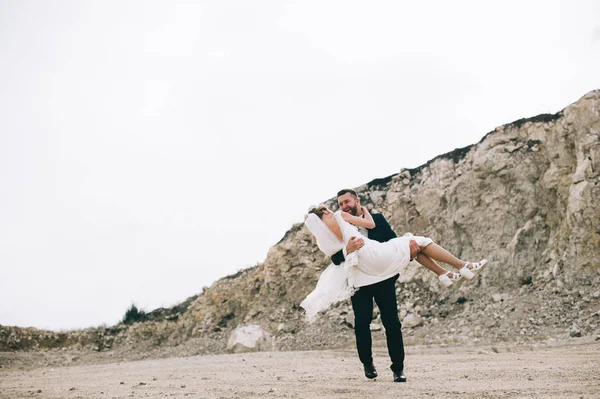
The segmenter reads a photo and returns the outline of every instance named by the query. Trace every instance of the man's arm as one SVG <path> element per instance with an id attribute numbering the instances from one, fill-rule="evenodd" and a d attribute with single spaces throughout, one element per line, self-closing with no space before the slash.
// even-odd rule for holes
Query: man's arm
<path id="1" fill-rule="evenodd" d="M 345 258 L 342 250 L 340 250 L 331 257 L 332 261 L 335 265 L 339 265 L 344 262 Z"/>
<path id="2" fill-rule="evenodd" d="M 338 265 L 345 261 L 345 255 L 353 252 L 361 248 L 364 244 L 364 240 L 361 235 L 361 238 L 357 238 L 353 236 L 349 240 L 347 245 L 344 249 L 339 251 L 332 256 L 332 260 L 335 265 Z"/>
<path id="3" fill-rule="evenodd" d="M 383 215 L 379 214 L 376 214 L 377 218 L 376 224 L 378 228 L 381 227 L 380 233 L 384 243 L 385 242 L 397 237 L 396 233 L 393 230 Z M 419 246 L 415 240 L 410 240 L 409 243 L 411 262 L 415 258 L 422 249 Z"/>

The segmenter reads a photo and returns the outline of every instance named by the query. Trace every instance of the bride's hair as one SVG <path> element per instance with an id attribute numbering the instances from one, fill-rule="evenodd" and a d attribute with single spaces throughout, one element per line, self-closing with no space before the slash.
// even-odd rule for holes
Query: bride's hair
<path id="1" fill-rule="evenodd" d="M 320 205 L 311 209 L 310 209 L 308 213 L 313 213 L 321 219 L 322 219 L 322 215 L 325 214 L 323 213 L 329 209 L 324 205 Z"/>

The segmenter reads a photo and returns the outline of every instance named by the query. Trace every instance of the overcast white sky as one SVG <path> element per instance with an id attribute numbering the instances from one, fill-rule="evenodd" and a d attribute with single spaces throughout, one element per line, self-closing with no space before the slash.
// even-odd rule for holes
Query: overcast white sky
<path id="1" fill-rule="evenodd" d="M 220 1 L 46 1 L 0 0 L 0 320 L 0 324 L 65 329 L 117 323 L 132 302 L 147 310 L 179 303 L 219 278 L 263 261 L 267 252 L 294 223 L 302 221 L 309 205 L 334 197 L 336 191 L 420 165 L 436 155 L 477 142 L 495 126 L 542 113 L 554 113 L 600 86 L 600 1 Z"/>

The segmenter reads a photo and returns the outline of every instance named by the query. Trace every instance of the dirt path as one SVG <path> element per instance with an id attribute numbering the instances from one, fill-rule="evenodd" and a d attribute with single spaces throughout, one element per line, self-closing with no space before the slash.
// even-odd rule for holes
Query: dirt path
<path id="1" fill-rule="evenodd" d="M 367 380 L 362 374 L 362 369 L 353 350 L 298 352 L 281 352 L 191 357 L 37 369 L 27 371 L 9 370 L 0 371 L 0 398 L 253 398 L 374 398 L 397 397 L 478 398 L 600 398 L 600 342 L 588 342 L 583 344 L 548 347 L 491 347 L 469 348 L 407 347 L 406 383 L 392 383 L 385 349 L 377 349 L 375 360 L 380 376 L 374 381 Z"/>

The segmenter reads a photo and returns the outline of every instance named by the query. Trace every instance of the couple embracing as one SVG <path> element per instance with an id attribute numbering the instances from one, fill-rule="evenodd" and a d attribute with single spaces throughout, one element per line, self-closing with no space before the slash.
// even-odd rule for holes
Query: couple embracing
<path id="1" fill-rule="evenodd" d="M 318 312 L 326 309 L 334 303 L 350 298 L 355 317 L 355 333 L 357 349 L 366 377 L 371 379 L 378 376 L 373 363 L 370 325 L 374 300 L 379 308 L 382 322 L 386 332 L 388 352 L 392 362 L 391 368 L 395 382 L 405 382 L 404 367 L 405 355 L 400 321 L 398 315 L 395 284 L 401 270 L 413 259 L 437 274 L 441 284 L 448 287 L 464 278 L 471 279 L 487 263 L 485 259 L 479 262 L 466 262 L 457 258 L 427 237 L 417 236 L 408 233 L 401 237 L 397 236 L 383 215 L 370 213 L 360 204 L 360 200 L 355 190 L 345 189 L 338 192 L 337 197 L 340 210 L 334 213 L 324 205 L 311 209 L 304 223 L 316 239 L 319 249 L 332 259 L 333 263 L 321 274 L 315 290 L 299 305 L 305 309 L 308 320 L 314 320 Z M 456 268 L 458 272 L 448 271 L 441 267 L 436 261 L 447 263 Z"/>

